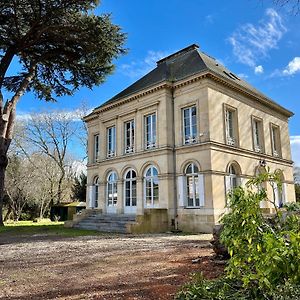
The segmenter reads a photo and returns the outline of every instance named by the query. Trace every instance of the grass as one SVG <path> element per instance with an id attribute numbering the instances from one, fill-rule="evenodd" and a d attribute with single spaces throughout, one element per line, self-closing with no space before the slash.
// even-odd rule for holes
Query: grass
<path id="1" fill-rule="evenodd" d="M 55 236 L 74 237 L 79 236 L 83 236 L 100 235 L 101 233 L 97 231 L 80 229 L 70 228 L 65 228 L 62 222 L 52 222 L 49 220 L 43 220 L 38 222 L 26 221 L 13 222 L 5 223 L 5 226 L 0 226 L 0 236 L 27 236 L 38 235 Z"/>

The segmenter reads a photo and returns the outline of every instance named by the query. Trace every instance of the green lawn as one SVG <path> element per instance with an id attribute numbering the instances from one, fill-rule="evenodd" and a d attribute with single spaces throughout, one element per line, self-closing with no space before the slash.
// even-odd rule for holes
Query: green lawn
<path id="1" fill-rule="evenodd" d="M 38 234 L 39 235 L 64 236 L 69 237 L 83 236 L 94 235 L 98 235 L 101 233 L 97 231 L 79 229 L 69 228 L 64 228 L 64 222 L 53 222 L 46 220 L 37 222 L 27 221 L 22 221 L 11 223 L 5 223 L 5 226 L 0 226 L 0 236 L 26 236 L 26 235 L 30 236 Z"/>

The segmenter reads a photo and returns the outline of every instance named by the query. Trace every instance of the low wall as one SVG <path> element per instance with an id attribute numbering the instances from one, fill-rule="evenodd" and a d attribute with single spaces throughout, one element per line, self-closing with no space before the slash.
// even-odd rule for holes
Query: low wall
<path id="1" fill-rule="evenodd" d="M 145 209 L 144 211 L 144 215 L 137 215 L 136 218 L 136 223 L 134 224 L 128 224 L 128 232 L 133 233 L 159 233 L 169 231 L 168 213 L 167 209 Z"/>

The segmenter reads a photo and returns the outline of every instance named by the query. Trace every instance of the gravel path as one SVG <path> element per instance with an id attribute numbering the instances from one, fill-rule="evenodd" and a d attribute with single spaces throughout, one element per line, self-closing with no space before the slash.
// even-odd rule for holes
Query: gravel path
<path id="1" fill-rule="evenodd" d="M 109 235 L 69 238 L 45 236 L 21 237 L 2 240 L 0 235 L 0 299 L 109 299 L 173 299 L 174 295 L 181 285 L 188 281 L 191 272 L 202 271 L 206 277 L 214 277 L 220 274 L 222 269 L 211 260 L 213 253 L 209 244 L 210 235 L 183 235 L 162 234 L 158 235 Z M 200 256 L 199 263 L 193 265 L 192 260 Z"/>

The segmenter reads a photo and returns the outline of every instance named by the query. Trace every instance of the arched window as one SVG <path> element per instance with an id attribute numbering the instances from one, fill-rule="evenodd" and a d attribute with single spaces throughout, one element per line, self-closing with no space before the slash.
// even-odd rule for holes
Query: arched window
<path id="1" fill-rule="evenodd" d="M 233 190 L 233 189 L 238 187 L 238 180 L 236 166 L 235 168 L 234 164 L 231 164 L 229 167 L 230 184 L 230 189 Z"/>
<path id="2" fill-rule="evenodd" d="M 199 171 L 197 165 L 193 163 L 190 163 L 186 168 L 186 172 L 185 170 L 186 175 L 187 189 L 187 206 L 190 207 L 198 207 L 200 206 L 199 195 L 199 182 L 198 173 Z"/>
<path id="3" fill-rule="evenodd" d="M 99 191 L 99 178 L 97 175 L 94 179 L 93 183 L 94 193 L 94 207 L 96 208 L 98 207 Z"/>
<path id="4" fill-rule="evenodd" d="M 233 162 L 227 167 L 227 171 L 228 175 L 225 176 L 225 185 L 226 197 L 227 199 L 227 194 L 232 191 L 236 188 L 241 185 L 241 180 L 240 176 L 241 172 L 240 166 L 237 163 Z"/>
<path id="5" fill-rule="evenodd" d="M 108 175 L 107 180 L 107 205 L 108 207 L 112 207 L 117 205 L 117 176 L 115 172 L 112 172 Z"/>
<path id="6" fill-rule="evenodd" d="M 159 184 L 158 173 L 157 169 L 153 166 L 149 166 L 145 172 L 144 177 L 144 185 L 145 193 L 144 191 L 145 197 L 145 206 L 148 207 L 158 207 L 159 205 Z"/>
<path id="7" fill-rule="evenodd" d="M 125 176 L 125 213 L 127 213 L 134 212 L 136 205 L 136 173 L 133 169 L 129 169 L 131 170 L 128 170 Z"/>

